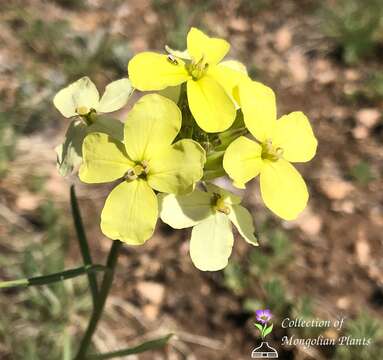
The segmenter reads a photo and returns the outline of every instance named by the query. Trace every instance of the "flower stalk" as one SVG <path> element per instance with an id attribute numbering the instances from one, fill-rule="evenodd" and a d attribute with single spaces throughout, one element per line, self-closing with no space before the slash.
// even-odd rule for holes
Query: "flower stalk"
<path id="1" fill-rule="evenodd" d="M 82 220 L 81 214 L 79 208 L 76 194 L 74 185 L 71 185 L 70 192 L 70 199 L 73 219 L 76 231 L 80 249 L 82 256 L 85 267 L 92 264 L 92 260 L 87 239 Z M 90 286 L 93 304 L 93 307 L 95 307 L 98 295 L 98 286 L 96 274 L 93 272 L 89 272 L 88 275 L 89 286 Z"/>
<path id="2" fill-rule="evenodd" d="M 47 275 L 29 278 L 0 282 L 0 289 L 5 289 L 10 288 L 35 286 L 46 285 L 57 282 L 66 280 L 80 276 L 86 274 L 94 273 L 98 271 L 106 271 L 107 268 L 105 266 L 96 264 L 92 265 L 87 265 L 80 267 L 59 272 Z"/>
<path id="3" fill-rule="evenodd" d="M 114 276 L 118 258 L 119 253 L 122 246 L 122 242 L 118 240 L 114 240 L 112 244 L 107 260 L 106 267 L 108 270 L 104 275 L 98 296 L 92 315 L 89 322 L 85 333 L 81 341 L 79 349 L 75 360 L 82 360 L 86 358 L 86 355 L 92 339 L 93 335 L 97 328 L 97 326 L 103 312 L 105 304 L 111 288 Z"/>

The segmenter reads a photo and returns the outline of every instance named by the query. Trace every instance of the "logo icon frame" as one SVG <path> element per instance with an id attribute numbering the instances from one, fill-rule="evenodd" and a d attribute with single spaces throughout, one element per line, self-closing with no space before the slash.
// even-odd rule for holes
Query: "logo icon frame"
<path id="1" fill-rule="evenodd" d="M 253 324 L 258 330 L 262 339 L 261 345 L 254 349 L 251 354 L 251 359 L 262 359 L 279 358 L 277 350 L 270 346 L 267 341 L 265 341 L 266 336 L 272 332 L 273 328 L 273 324 L 268 325 L 272 317 L 272 312 L 268 309 L 263 310 L 261 309 L 255 311 L 256 317 L 257 322 Z"/>

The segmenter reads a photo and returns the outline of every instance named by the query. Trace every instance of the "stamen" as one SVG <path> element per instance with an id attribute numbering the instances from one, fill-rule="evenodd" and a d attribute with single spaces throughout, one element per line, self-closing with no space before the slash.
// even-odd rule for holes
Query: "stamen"
<path id="1" fill-rule="evenodd" d="M 135 165 L 133 169 L 134 169 L 134 172 L 136 176 L 140 176 L 144 171 L 144 169 L 142 165 L 138 164 L 136 165 Z"/>
<path id="2" fill-rule="evenodd" d="M 139 177 L 135 174 L 133 167 L 132 169 L 129 169 L 124 176 L 124 179 L 127 180 L 135 180 Z"/>
<path id="3" fill-rule="evenodd" d="M 216 210 L 221 212 L 227 215 L 230 213 L 230 209 L 225 205 L 224 200 L 223 198 L 219 198 L 216 205 Z"/>
<path id="4" fill-rule="evenodd" d="M 170 63 L 174 65 L 178 65 L 178 61 L 177 61 L 176 57 L 170 54 L 167 57 L 167 59 Z"/>
<path id="5" fill-rule="evenodd" d="M 124 179 L 127 180 L 135 180 L 140 177 L 143 178 L 145 178 L 149 171 L 149 166 L 148 162 L 144 160 L 140 163 L 136 163 L 132 168 L 128 170 L 124 176 Z"/>
<path id="6" fill-rule="evenodd" d="M 148 174 L 149 170 L 149 165 L 148 161 L 144 160 L 141 162 L 141 163 L 143 167 L 145 173 Z"/>
<path id="7" fill-rule="evenodd" d="M 203 55 L 197 62 L 193 61 L 189 64 L 187 68 L 189 72 L 189 73 L 193 78 L 195 80 L 199 80 L 206 72 L 208 70 L 209 64 L 205 62 L 204 57 Z"/>
<path id="8" fill-rule="evenodd" d="M 271 139 L 267 139 L 262 145 L 262 159 L 273 161 L 276 161 L 283 157 L 283 148 L 279 147 L 275 148 L 272 143 Z"/>
<path id="9" fill-rule="evenodd" d="M 223 198 L 222 198 L 220 194 L 216 193 L 214 193 L 212 197 L 212 198 L 211 202 L 214 210 L 221 212 L 227 215 L 230 213 L 230 210 L 226 205 Z"/>

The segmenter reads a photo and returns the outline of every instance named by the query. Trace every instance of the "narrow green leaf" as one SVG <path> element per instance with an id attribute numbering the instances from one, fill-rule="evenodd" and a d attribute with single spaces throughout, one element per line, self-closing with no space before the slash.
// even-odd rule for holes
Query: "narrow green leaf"
<path id="1" fill-rule="evenodd" d="M 0 289 L 19 287 L 23 287 L 44 285 L 65 280 L 69 279 L 86 274 L 93 273 L 97 271 L 104 271 L 108 268 L 102 265 L 87 265 L 80 267 L 76 268 L 62 271 L 57 273 L 35 277 L 9 281 L 0 282 Z"/>
<path id="2" fill-rule="evenodd" d="M 273 328 L 273 324 L 272 324 L 264 330 L 264 332 L 263 336 L 265 337 L 269 334 L 270 334 Z"/>
<path id="3" fill-rule="evenodd" d="M 92 264 L 92 261 L 88 243 L 82 220 L 81 215 L 79 208 L 74 185 L 72 185 L 70 189 L 70 197 L 72 213 L 74 223 L 76 231 L 80 249 L 85 266 Z M 88 273 L 88 278 L 92 296 L 93 306 L 96 304 L 98 295 L 98 289 L 97 278 L 94 273 Z"/>
<path id="4" fill-rule="evenodd" d="M 263 328 L 262 325 L 258 324 L 259 323 L 254 323 L 254 325 L 258 328 L 261 333 L 263 332 Z"/>
<path id="5" fill-rule="evenodd" d="M 72 358 L 72 348 L 70 331 L 67 329 L 65 329 L 64 334 L 63 345 L 62 360 L 71 360 Z"/>
<path id="6" fill-rule="evenodd" d="M 165 346 L 173 335 L 172 333 L 167 336 L 153 340 L 148 341 L 141 344 L 135 347 L 116 351 L 107 353 L 99 354 L 92 354 L 86 357 L 86 359 L 93 360 L 99 360 L 108 359 L 135 354 L 143 353 L 144 352 L 161 348 Z"/>
<path id="7" fill-rule="evenodd" d="M 28 279 L 26 278 L 24 279 L 23 279 L 7 281 L 0 282 L 0 289 L 12 288 L 17 287 L 27 287 L 29 284 Z"/>

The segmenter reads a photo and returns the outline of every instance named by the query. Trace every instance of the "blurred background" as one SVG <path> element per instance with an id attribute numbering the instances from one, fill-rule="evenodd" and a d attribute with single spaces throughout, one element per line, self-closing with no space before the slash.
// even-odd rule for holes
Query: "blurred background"
<path id="1" fill-rule="evenodd" d="M 203 273 L 193 267 L 188 252 L 188 231 L 175 232 L 160 222 L 155 236 L 143 247 L 125 248 L 120 258 L 115 282 L 94 342 L 95 351 L 110 351 L 173 331 L 179 336 L 163 351 L 128 357 L 132 359 L 186 359 L 190 360 L 247 359 L 260 340 L 253 324 L 255 309 L 268 308 L 274 313 L 274 330 L 268 341 L 279 350 L 281 359 L 334 359 L 377 360 L 383 358 L 383 181 L 383 2 L 379 0 L 284 0 L 196 0 L 192 1 L 152 0 L 51 0 L 0 0 L 0 280 L 44 274 L 80 265 L 81 260 L 69 208 L 69 185 L 75 181 L 96 263 L 103 261 L 111 243 L 99 231 L 99 216 L 108 190 L 105 186 L 83 185 L 76 178 L 62 179 L 56 169 L 54 148 L 61 142 L 69 122 L 54 109 L 52 99 L 57 90 L 84 75 L 89 75 L 101 90 L 108 82 L 126 76 L 126 63 L 137 52 L 149 49 L 163 51 L 165 43 L 176 49 L 185 49 L 186 34 L 190 26 L 198 26 L 209 34 L 227 39 L 232 45 L 230 56 L 245 63 L 251 76 L 275 89 L 280 114 L 301 109 L 309 116 L 320 145 L 315 159 L 300 168 L 309 186 L 311 197 L 307 210 L 294 222 L 283 222 L 266 209 L 261 202 L 257 182 L 248 187 L 244 200 L 254 215 L 261 246 L 254 250 L 238 237 L 229 267 L 219 273 Z M 87 322 L 91 306 L 86 277 L 49 286 L 0 292 L 0 359 L 70 359 Z M 294 336 L 300 338 L 322 336 L 332 338 L 344 335 L 373 338 L 373 344 L 367 347 L 349 346 L 325 347 L 281 346 L 281 337 Z M 339 332 L 326 329 L 283 329 L 280 325 L 282 318 L 333 319 L 346 316 L 345 327 Z"/>

